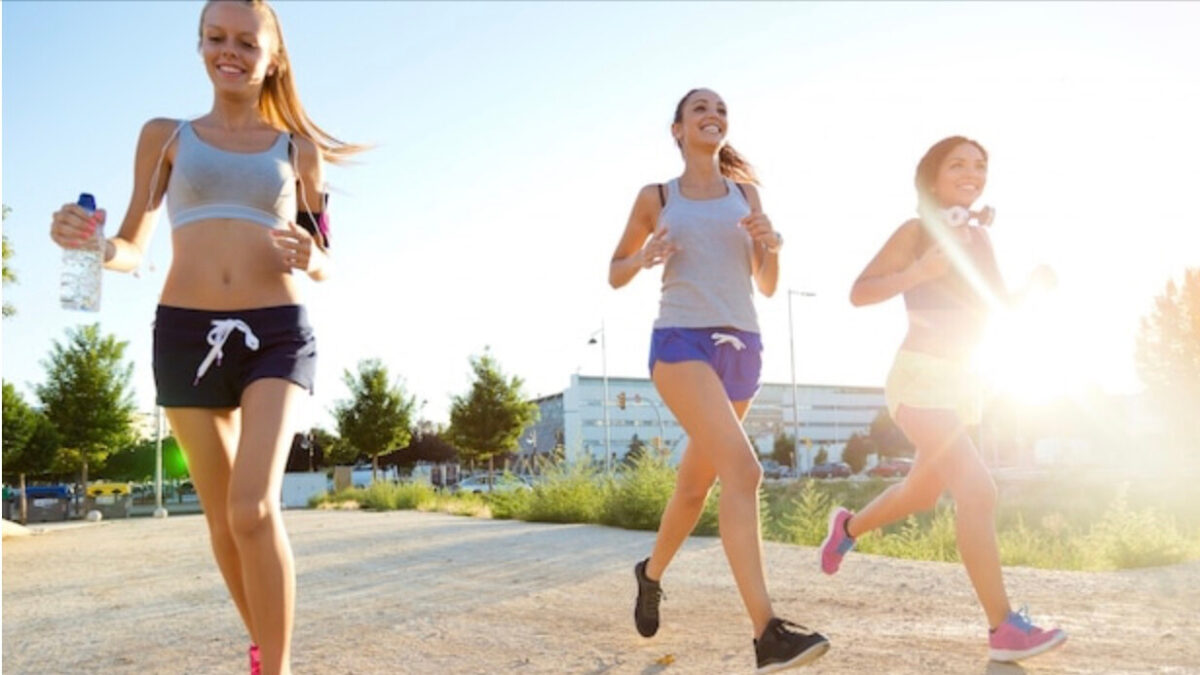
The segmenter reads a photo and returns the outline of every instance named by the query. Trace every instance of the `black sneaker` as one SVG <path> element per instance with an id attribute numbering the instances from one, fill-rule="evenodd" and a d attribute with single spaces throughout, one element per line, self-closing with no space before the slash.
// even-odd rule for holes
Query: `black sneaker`
<path id="1" fill-rule="evenodd" d="M 659 606 L 663 597 L 663 593 L 659 582 L 650 579 L 644 574 L 648 558 L 637 563 L 634 570 L 638 585 L 638 594 L 635 606 L 634 615 L 637 631 L 644 637 L 651 637 L 657 633 L 659 626 Z"/>
<path id="2" fill-rule="evenodd" d="M 770 673 L 811 663 L 818 659 L 828 651 L 830 644 L 825 637 L 803 626 L 777 618 L 772 618 L 761 638 L 754 641 L 757 660 L 757 674 Z"/>

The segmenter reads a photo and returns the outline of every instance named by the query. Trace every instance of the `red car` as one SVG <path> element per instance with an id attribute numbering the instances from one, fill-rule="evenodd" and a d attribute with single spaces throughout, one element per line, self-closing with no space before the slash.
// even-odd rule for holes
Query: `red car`
<path id="1" fill-rule="evenodd" d="M 881 461 L 875 466 L 868 470 L 867 475 L 874 477 L 898 477 L 907 476 L 913 465 L 913 460 L 908 458 L 890 458 Z"/>

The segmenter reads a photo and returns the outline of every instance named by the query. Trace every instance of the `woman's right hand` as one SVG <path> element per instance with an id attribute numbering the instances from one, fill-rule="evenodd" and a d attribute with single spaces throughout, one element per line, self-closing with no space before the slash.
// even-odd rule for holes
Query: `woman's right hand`
<path id="1" fill-rule="evenodd" d="M 51 239 L 61 247 L 69 249 L 78 248 L 95 234 L 96 228 L 103 225 L 106 215 L 104 209 L 99 209 L 90 215 L 81 207 L 74 203 L 67 203 L 58 211 L 53 214 L 50 232 Z"/>
<path id="2" fill-rule="evenodd" d="M 679 250 L 675 244 L 668 239 L 668 232 L 667 227 L 659 228 L 639 253 L 641 268 L 648 269 L 664 262 L 673 254 Z"/>

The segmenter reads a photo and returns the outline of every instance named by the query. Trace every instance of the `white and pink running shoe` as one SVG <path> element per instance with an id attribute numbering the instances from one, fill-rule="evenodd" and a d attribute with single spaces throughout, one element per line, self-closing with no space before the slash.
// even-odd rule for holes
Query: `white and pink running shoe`
<path id="1" fill-rule="evenodd" d="M 843 557 L 854 547 L 855 539 L 849 536 L 846 531 L 846 522 L 853 516 L 852 512 L 843 507 L 838 507 L 831 512 L 829 520 L 828 533 L 819 550 L 821 568 L 824 573 L 831 575 L 837 572 Z"/>
<path id="2" fill-rule="evenodd" d="M 989 635 L 989 656 L 992 661 L 1011 662 L 1026 659 L 1043 653 L 1059 646 L 1067 640 L 1067 634 L 1060 628 L 1045 630 L 1034 625 L 1030 619 L 1026 608 L 1022 607 L 1020 611 L 1010 612 L 1005 621 Z"/>

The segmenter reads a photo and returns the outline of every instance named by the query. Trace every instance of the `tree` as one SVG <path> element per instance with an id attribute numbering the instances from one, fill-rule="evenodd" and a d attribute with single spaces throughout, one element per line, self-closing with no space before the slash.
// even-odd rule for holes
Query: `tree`
<path id="1" fill-rule="evenodd" d="M 135 438 L 132 417 L 134 407 L 129 386 L 133 366 L 124 362 L 124 352 L 129 344 L 109 335 L 102 337 L 98 323 L 68 329 L 66 345 L 54 341 L 49 359 L 43 363 L 47 370 L 47 381 L 36 388 L 46 416 L 56 429 L 62 444 L 55 459 L 55 469 L 63 472 L 79 470 L 82 484 L 87 484 L 89 466 L 101 467 L 110 454 L 132 444 Z"/>
<path id="2" fill-rule="evenodd" d="M 48 472 L 56 448 L 52 429 L 43 414 L 29 406 L 11 383 L 3 382 L 3 417 L 2 422 L 3 468 L 6 473 L 27 473 L 38 474 Z"/>
<path id="3" fill-rule="evenodd" d="M 421 461 L 437 463 L 452 462 L 458 458 L 458 450 L 444 438 L 445 431 L 427 420 L 421 420 L 412 430 L 409 444 L 402 448 L 397 449 L 381 458 L 381 464 L 410 467 Z"/>
<path id="4" fill-rule="evenodd" d="M 824 464 L 828 462 L 828 452 L 825 446 L 821 445 L 814 459 L 814 465 L 820 464 Z"/>
<path id="5" fill-rule="evenodd" d="M 155 471 L 157 446 L 157 439 L 144 439 L 128 450 L 112 454 L 105 463 L 104 473 L 106 477 L 115 480 L 143 481 L 152 479 Z M 189 473 L 186 461 L 178 442 L 173 436 L 165 436 L 162 441 L 163 471 L 164 480 L 187 478 Z"/>
<path id="6" fill-rule="evenodd" d="M 646 445 L 635 433 L 631 440 L 626 454 L 623 459 L 624 464 L 631 467 L 636 465 L 637 461 L 646 454 Z"/>
<path id="7" fill-rule="evenodd" d="M 17 464 L 26 444 L 36 428 L 36 419 L 34 410 L 30 408 L 23 398 L 11 383 L 3 382 L 2 444 L 3 448 L 3 462 L 5 469 L 11 471 L 13 466 Z"/>
<path id="8" fill-rule="evenodd" d="M 1173 279 L 1168 281 L 1164 293 L 1156 298 L 1152 311 L 1141 319 L 1136 351 L 1137 368 L 1150 396 L 1165 415 L 1177 443 L 1200 440 L 1200 432 L 1196 431 L 1195 411 L 1200 409 L 1200 268 L 1185 269 L 1182 285 L 1177 286 Z"/>
<path id="9" fill-rule="evenodd" d="M 15 271 L 10 267 L 9 262 L 13 254 L 13 250 L 7 238 L 7 234 L 5 232 L 2 237 L 2 284 L 6 286 L 17 281 Z M 3 317 L 8 317 L 15 314 L 15 308 L 9 302 L 5 301 L 2 308 L 2 313 Z M 0 207 L 0 221 L 6 221 L 11 210 L 6 204 Z"/>
<path id="10" fill-rule="evenodd" d="M 299 432 L 294 435 L 293 441 L 285 471 L 292 472 L 304 472 L 313 471 L 322 468 L 326 465 L 326 459 L 338 440 L 334 435 L 320 427 L 314 427 L 306 432 Z"/>
<path id="11" fill-rule="evenodd" d="M 850 467 L 852 472 L 857 474 L 865 468 L 867 456 L 876 452 L 873 442 L 869 438 L 865 438 L 856 432 L 848 440 L 843 451 L 842 460 Z"/>
<path id="12" fill-rule="evenodd" d="M 916 449 L 895 423 L 887 408 L 882 408 L 877 414 L 871 424 L 868 438 L 874 448 L 873 452 L 877 452 L 882 456 L 896 457 L 901 456 L 912 456 Z"/>
<path id="13" fill-rule="evenodd" d="M 459 448 L 460 455 L 470 460 L 489 460 L 489 484 L 495 456 L 516 451 L 521 431 L 537 420 L 539 412 L 537 405 L 526 400 L 521 390 L 523 382 L 519 377 L 506 378 L 495 361 L 485 349 L 485 354 L 469 359 L 475 376 L 470 392 L 452 399 L 448 439 Z"/>
<path id="14" fill-rule="evenodd" d="M 785 433 L 780 433 L 775 436 L 771 458 L 782 466 L 794 466 L 795 437 Z"/>
<path id="15" fill-rule="evenodd" d="M 352 458 L 364 455 L 372 458 L 372 481 L 377 477 L 379 456 L 398 446 L 404 446 L 409 442 L 411 419 L 415 406 L 415 397 L 407 396 L 401 382 L 390 380 L 386 367 L 377 358 L 359 361 L 357 375 L 344 370 L 343 381 L 351 392 L 351 399 L 338 401 L 333 412 L 342 442 L 334 450 L 334 454 L 341 459 Z"/>

